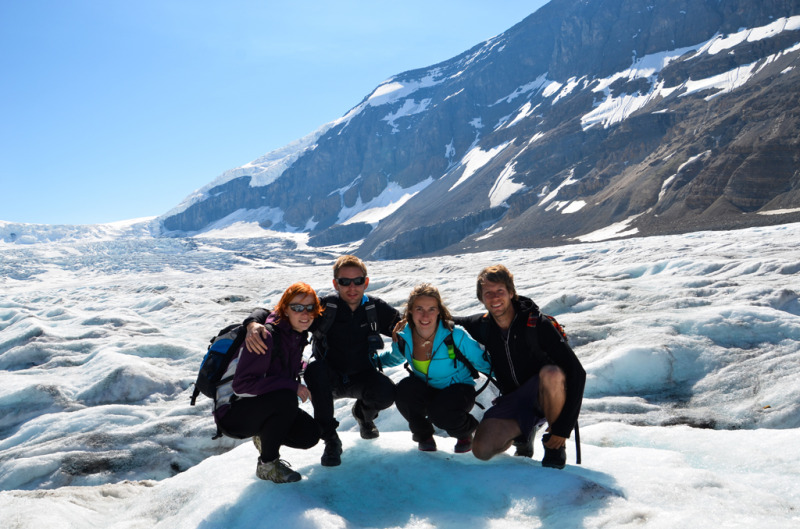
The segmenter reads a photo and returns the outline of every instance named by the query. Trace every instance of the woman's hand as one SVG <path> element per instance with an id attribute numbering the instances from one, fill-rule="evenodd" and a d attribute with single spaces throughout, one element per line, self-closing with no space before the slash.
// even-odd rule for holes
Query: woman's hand
<path id="1" fill-rule="evenodd" d="M 307 387 L 302 384 L 298 384 L 297 394 L 303 403 L 304 403 L 311 398 L 311 396 L 310 392 Z"/>

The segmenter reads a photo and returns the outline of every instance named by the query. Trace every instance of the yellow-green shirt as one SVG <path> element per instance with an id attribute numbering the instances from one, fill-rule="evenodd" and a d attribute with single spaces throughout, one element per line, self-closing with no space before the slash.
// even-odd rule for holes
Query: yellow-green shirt
<path id="1" fill-rule="evenodd" d="M 431 360 L 430 359 L 424 360 L 418 360 L 412 358 L 413 366 L 416 370 L 426 375 L 427 375 Z"/>

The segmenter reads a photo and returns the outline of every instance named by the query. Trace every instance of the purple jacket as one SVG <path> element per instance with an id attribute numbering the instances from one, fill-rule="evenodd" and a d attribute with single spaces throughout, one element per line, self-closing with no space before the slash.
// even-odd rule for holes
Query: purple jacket
<path id="1" fill-rule="evenodd" d="M 252 397 L 283 389 L 288 389 L 296 392 L 299 385 L 298 379 L 301 369 L 303 351 L 308 342 L 307 332 L 301 333 L 293 330 L 286 318 L 278 319 L 278 315 L 274 313 L 267 318 L 267 323 L 271 323 L 278 334 L 279 350 L 275 349 L 273 336 L 268 331 L 265 342 L 268 348 L 267 354 L 260 355 L 252 352 L 243 344 L 238 357 L 232 384 L 233 393 L 240 398 Z M 213 413 L 218 421 L 230 409 L 230 404 L 223 404 Z"/>

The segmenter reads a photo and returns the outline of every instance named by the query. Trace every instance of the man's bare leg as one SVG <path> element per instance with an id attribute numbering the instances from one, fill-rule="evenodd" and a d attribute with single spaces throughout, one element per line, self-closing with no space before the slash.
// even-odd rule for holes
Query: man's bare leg
<path id="1" fill-rule="evenodd" d="M 516 420 L 510 419 L 489 418 L 481 421 L 475 433 L 472 450 L 475 457 L 485 461 L 509 449 L 514 439 L 522 433 Z M 539 402 L 549 425 L 559 417 L 566 401 L 566 378 L 563 372 L 558 366 L 549 365 L 542 368 L 539 374 Z M 558 436 L 552 436 L 548 448 L 557 448 L 565 444 L 566 439 Z"/>
<path id="2" fill-rule="evenodd" d="M 566 378 L 564 373 L 558 366 L 552 365 L 547 365 L 540 370 L 539 377 L 539 402 L 548 423 L 548 433 L 550 426 L 558 419 L 566 401 Z M 545 447 L 555 449 L 564 446 L 567 438 L 551 435 Z"/>
<path id="3" fill-rule="evenodd" d="M 487 461 L 496 455 L 509 449 L 514 438 L 520 435 L 521 431 L 516 420 L 510 419 L 489 418 L 481 421 L 475 433 L 472 448 L 473 454 L 479 459 Z"/>
<path id="4" fill-rule="evenodd" d="M 566 401 L 566 378 L 564 373 L 558 366 L 552 365 L 547 365 L 540 370 L 539 377 L 539 402 L 548 423 L 553 424 L 558 418 L 563 408 Z"/>

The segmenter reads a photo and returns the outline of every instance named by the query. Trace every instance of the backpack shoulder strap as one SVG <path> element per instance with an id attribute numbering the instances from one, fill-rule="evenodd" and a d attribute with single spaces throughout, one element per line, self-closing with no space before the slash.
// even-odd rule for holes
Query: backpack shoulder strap
<path id="1" fill-rule="evenodd" d="M 397 341 L 398 347 L 403 355 L 404 353 L 405 355 L 405 351 L 407 344 L 407 343 L 404 337 L 399 334 L 397 336 Z"/>
<path id="2" fill-rule="evenodd" d="M 376 367 L 382 372 L 383 368 L 380 358 L 376 352 L 383 348 L 383 340 L 380 335 L 378 327 L 378 318 L 376 305 L 374 300 L 368 297 L 364 305 L 367 321 L 369 326 L 368 339 L 369 358 L 372 363 Z"/>
<path id="3" fill-rule="evenodd" d="M 443 342 L 447 348 L 449 357 L 454 360 L 454 367 L 456 367 L 458 360 L 465 365 L 469 371 L 473 379 L 479 378 L 479 373 L 468 359 L 463 354 L 454 342 L 452 327 L 450 327 L 451 331 L 446 335 Z M 446 323 L 444 327 L 447 327 Z"/>
<path id="4" fill-rule="evenodd" d="M 466 357 L 455 344 L 452 330 L 445 338 L 444 342 L 448 349 L 449 355 L 452 346 L 452 354 L 451 358 L 455 358 L 455 360 L 460 361 L 467 367 L 473 379 L 477 380 L 480 376 L 480 374 L 471 362 Z M 477 389 L 475 395 L 478 395 L 486 389 L 490 383 L 494 383 L 497 387 L 497 381 L 490 374 L 486 375 L 486 380 L 481 387 Z M 475 405 L 482 409 L 485 407 L 482 404 L 476 401 Z M 488 325 L 485 326 L 488 333 Z"/>
<path id="5" fill-rule="evenodd" d="M 334 301 L 330 300 L 325 303 L 325 309 L 322 314 L 322 318 L 319 327 L 315 331 L 315 335 L 318 333 L 324 336 L 329 331 L 334 321 L 338 309 L 338 305 Z"/>
<path id="6" fill-rule="evenodd" d="M 539 322 L 542 322 L 551 325 L 559 334 L 563 342 L 568 343 L 568 337 L 562 325 L 553 316 L 543 313 L 537 307 L 529 313 L 526 328 L 536 331 Z"/>
<path id="7" fill-rule="evenodd" d="M 400 351 L 403 356 L 405 356 L 406 346 L 407 348 L 407 342 L 404 337 L 399 334 L 397 336 L 397 344 Z M 413 372 L 408 361 L 404 363 L 405 370 L 411 375 L 413 375 Z"/>
<path id="8" fill-rule="evenodd" d="M 378 322 L 377 311 L 375 303 L 370 297 L 364 305 L 364 306 L 368 323 L 372 332 L 378 333 Z"/>
<path id="9" fill-rule="evenodd" d="M 319 326 L 312 332 L 312 356 L 317 359 L 321 359 L 325 357 L 328 348 L 327 343 L 327 334 L 331 327 L 335 319 L 338 307 L 335 301 L 330 300 L 325 303 L 325 309 L 322 313 Z"/>
<path id="10" fill-rule="evenodd" d="M 528 314 L 524 330 L 524 342 L 529 352 L 536 357 L 543 363 L 551 363 L 546 351 L 541 348 L 539 337 L 540 322 L 544 322 L 544 316 L 535 306 Z"/>
<path id="11" fill-rule="evenodd" d="M 566 343 L 568 343 L 568 337 L 565 331 L 563 326 L 557 321 L 555 317 L 545 314 L 541 315 L 549 321 L 549 322 L 561 336 L 562 340 Z"/>

